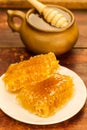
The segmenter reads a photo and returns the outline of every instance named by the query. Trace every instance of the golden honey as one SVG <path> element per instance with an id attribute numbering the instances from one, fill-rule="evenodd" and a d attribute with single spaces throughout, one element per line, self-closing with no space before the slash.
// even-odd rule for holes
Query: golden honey
<path id="1" fill-rule="evenodd" d="M 45 79 L 55 72 L 56 72 L 56 71 L 58 68 L 59 67 L 58 64 L 59 61 L 56 58 L 54 54 L 55 53 L 53 53 L 49 52 L 51 53 L 39 55 L 32 57 L 28 60 L 23 61 L 18 63 L 13 64 L 12 63 L 9 67 L 3 79 L 5 83 L 7 90 L 11 92 L 15 92 L 19 90 L 26 85 L 27 81 L 30 85 L 32 83 L 39 82 Z"/>
<path id="2" fill-rule="evenodd" d="M 6 88 L 8 91 L 13 93 L 16 94 L 17 98 L 17 100 L 21 106 L 28 110 L 28 111 L 41 117 L 48 117 L 54 114 L 70 100 L 73 94 L 74 87 L 73 80 L 70 76 L 63 75 L 58 73 L 58 70 L 60 66 L 58 61 L 55 56 L 54 53 L 51 52 L 47 54 L 43 54 L 32 57 L 31 56 L 29 60 L 21 61 L 21 62 L 10 65 L 3 78 Z"/>
<path id="3" fill-rule="evenodd" d="M 62 107 L 69 101 L 73 94 L 73 83 L 72 78 L 71 78 L 68 76 L 57 74 L 54 75 L 42 81 L 35 84 L 30 85 L 28 84 L 18 93 L 17 98 L 19 102 L 22 106 L 23 107 L 28 110 L 28 111 L 37 115 L 41 117 L 47 117 L 53 115 L 56 111 Z"/>

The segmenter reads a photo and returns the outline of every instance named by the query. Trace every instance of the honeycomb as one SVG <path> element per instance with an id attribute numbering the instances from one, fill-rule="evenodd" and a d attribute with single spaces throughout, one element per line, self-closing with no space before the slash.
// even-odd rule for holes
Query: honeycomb
<path id="1" fill-rule="evenodd" d="M 65 104 L 69 101 L 73 94 L 73 81 L 71 77 L 59 74 L 55 74 L 51 76 L 44 80 L 40 82 L 38 82 L 35 84 L 31 84 L 31 85 L 27 83 L 26 86 L 22 89 L 21 90 L 17 95 L 17 99 L 20 104 L 21 105 L 30 112 L 37 115 L 41 117 L 48 117 L 52 115 L 59 109 L 65 105 L 63 104 Z"/>
<path id="2" fill-rule="evenodd" d="M 18 63 L 12 64 L 9 66 L 5 74 L 3 79 L 5 83 L 6 89 L 10 92 L 17 92 L 22 88 L 25 86 L 26 86 L 27 83 L 30 84 L 34 83 L 39 82 L 47 78 L 51 75 L 56 72 L 59 67 L 59 62 L 56 58 L 54 54 L 55 53 L 49 52 L 51 53 L 38 55 L 33 57 L 32 58 L 31 56 L 29 60 L 22 61 Z"/>
<path id="3" fill-rule="evenodd" d="M 58 68 L 60 67 L 59 62 L 56 58 L 54 54 L 55 53 L 49 52 L 51 53 L 45 54 L 37 55 L 33 57 L 30 57 L 30 59 L 19 62 L 20 63 L 11 64 L 8 68 L 3 78 L 3 80 L 5 84 L 6 89 L 10 92 L 17 95 L 16 96 L 17 100 L 20 105 L 21 106 L 30 112 L 37 115 L 41 117 L 48 117 L 54 114 L 61 108 L 70 100 L 72 96 L 74 91 L 74 87 L 73 80 L 70 76 L 63 75 L 58 73 Z"/>

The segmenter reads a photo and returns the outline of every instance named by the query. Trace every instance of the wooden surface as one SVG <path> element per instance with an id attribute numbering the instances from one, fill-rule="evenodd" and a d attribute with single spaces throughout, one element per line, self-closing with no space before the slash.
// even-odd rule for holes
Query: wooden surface
<path id="1" fill-rule="evenodd" d="M 63 6 L 72 9 L 70 8 L 75 9 L 87 9 L 87 0 L 38 0 L 41 2 L 45 4 L 51 4 L 62 5 Z M 12 8 L 27 8 L 31 7 L 30 3 L 28 2 L 26 1 L 28 0 L 0 0 L 0 7 L 3 8 L 9 8 L 7 7 Z"/>
<path id="2" fill-rule="evenodd" d="M 69 68 L 76 72 L 82 79 L 87 87 L 87 10 L 83 11 L 78 10 L 74 10 L 73 12 L 75 16 L 75 18 L 79 28 L 79 38 L 74 48 L 65 54 L 58 57 L 56 57 L 60 60 L 60 64 Z M 21 41 L 18 33 L 13 33 L 8 26 L 7 21 L 7 19 L 6 10 L 2 10 L 1 12 L 0 10 L 0 75 L 2 75 L 6 70 L 10 64 L 19 61 L 26 59 L 28 59 L 32 54 L 26 50 L 26 49 Z M 46 125 L 41 126 L 28 124 L 22 123 L 11 118 L 4 113 L 0 109 L 0 130 L 86 130 L 87 128 L 87 103 L 86 103 L 82 110 L 72 118 L 64 122 L 45 126 Z M 72 108 L 73 110 L 73 105 Z"/>

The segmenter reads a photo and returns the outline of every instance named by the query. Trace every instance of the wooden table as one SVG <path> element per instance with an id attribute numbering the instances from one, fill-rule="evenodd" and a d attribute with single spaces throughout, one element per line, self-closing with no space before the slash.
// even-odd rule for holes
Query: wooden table
<path id="1" fill-rule="evenodd" d="M 79 28 L 79 38 L 74 48 L 65 54 L 58 57 L 56 57 L 60 60 L 60 64 L 69 68 L 74 71 L 81 77 L 87 87 L 87 10 L 72 10 L 75 16 L 75 18 Z M 27 59 L 31 56 L 31 53 L 27 51 L 22 42 L 20 39 L 19 34 L 15 33 L 12 32 L 8 26 L 7 22 L 7 18 L 6 11 L 4 8 L 4 10 L 0 10 L 0 75 L 2 75 L 6 70 L 11 63 L 13 63 L 18 62 L 22 60 Z M 85 105 L 81 111 L 73 117 L 70 119 L 61 123 L 50 125 L 45 125 L 41 126 L 22 123 L 11 118 L 4 113 L 0 109 L 0 130 L 86 130 L 87 128 L 87 104 L 85 104 Z"/>

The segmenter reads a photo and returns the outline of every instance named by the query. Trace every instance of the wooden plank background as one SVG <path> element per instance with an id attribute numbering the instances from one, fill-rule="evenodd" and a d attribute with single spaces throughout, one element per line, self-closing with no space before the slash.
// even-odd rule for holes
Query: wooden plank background
<path id="1" fill-rule="evenodd" d="M 87 0 L 38 0 L 46 4 L 54 4 L 59 5 L 72 9 L 87 9 Z M 0 0 L 0 8 L 27 8 L 31 7 L 31 6 L 27 0 Z"/>

